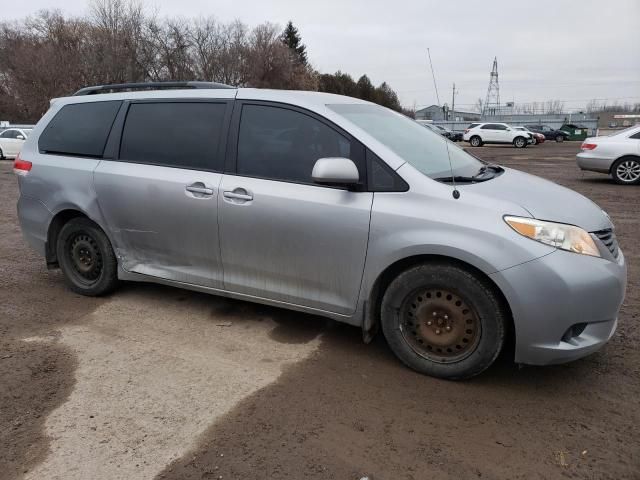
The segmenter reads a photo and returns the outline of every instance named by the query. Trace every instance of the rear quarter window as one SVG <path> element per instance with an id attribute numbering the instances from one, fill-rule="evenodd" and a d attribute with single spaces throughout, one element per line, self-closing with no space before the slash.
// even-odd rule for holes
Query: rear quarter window
<path id="1" fill-rule="evenodd" d="M 117 113 L 122 103 L 121 101 L 96 102 L 64 105 L 49 123 L 40 136 L 38 143 L 38 147 L 41 153 L 94 157 L 102 157 L 107 139 Z"/>

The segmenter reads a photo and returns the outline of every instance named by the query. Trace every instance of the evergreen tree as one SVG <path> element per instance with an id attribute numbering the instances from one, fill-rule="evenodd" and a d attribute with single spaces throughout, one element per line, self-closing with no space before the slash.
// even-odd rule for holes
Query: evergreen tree
<path id="1" fill-rule="evenodd" d="M 361 76 L 357 83 L 358 98 L 369 101 L 375 101 L 375 88 L 367 75 L 366 74 Z"/>
<path id="2" fill-rule="evenodd" d="M 285 29 L 282 34 L 282 40 L 285 45 L 293 51 L 299 60 L 302 65 L 307 65 L 307 59 L 306 46 L 302 42 L 302 40 L 298 30 L 293 24 L 291 19 L 287 24 Z"/>

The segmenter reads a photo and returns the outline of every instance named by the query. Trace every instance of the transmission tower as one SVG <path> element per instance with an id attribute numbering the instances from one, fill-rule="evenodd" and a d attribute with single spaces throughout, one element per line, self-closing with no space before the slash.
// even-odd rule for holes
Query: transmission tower
<path id="1" fill-rule="evenodd" d="M 497 57 L 494 57 L 493 66 L 490 75 L 490 80 L 485 101 L 483 105 L 482 116 L 489 115 L 495 116 L 500 114 L 500 96 L 499 91 L 498 70 Z"/>

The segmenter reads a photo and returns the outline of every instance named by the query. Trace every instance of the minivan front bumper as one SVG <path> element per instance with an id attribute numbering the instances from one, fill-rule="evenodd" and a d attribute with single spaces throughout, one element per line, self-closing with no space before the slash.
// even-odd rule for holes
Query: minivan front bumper
<path id="1" fill-rule="evenodd" d="M 585 356 L 598 350 L 611 338 L 616 329 L 619 310 L 625 295 L 627 272 L 624 256 L 621 251 L 615 261 L 558 250 L 541 258 L 495 273 L 490 276 L 505 295 L 512 311 L 515 329 L 515 362 L 524 364 L 544 365 L 568 362 Z"/>

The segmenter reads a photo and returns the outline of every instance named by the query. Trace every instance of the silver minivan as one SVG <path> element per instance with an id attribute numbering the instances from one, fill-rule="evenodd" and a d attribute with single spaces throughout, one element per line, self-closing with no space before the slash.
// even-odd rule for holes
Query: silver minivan
<path id="1" fill-rule="evenodd" d="M 483 162 L 401 114 L 359 99 L 314 92 L 238 89 L 210 83 L 186 82 L 137 85 L 88 87 L 69 97 L 56 99 L 30 135 L 14 165 L 20 183 L 19 218 L 25 239 L 44 257 L 49 268 L 61 268 L 71 290 L 86 295 L 103 295 L 113 290 L 121 280 L 154 282 L 317 314 L 361 327 L 367 342 L 380 326 L 391 349 L 408 367 L 433 376 L 456 379 L 477 375 L 491 365 L 508 341 L 514 343 L 515 363 L 541 365 L 570 361 L 596 351 L 613 335 L 626 286 L 626 267 L 609 216 L 589 199 L 548 181 L 518 171 Z"/>

